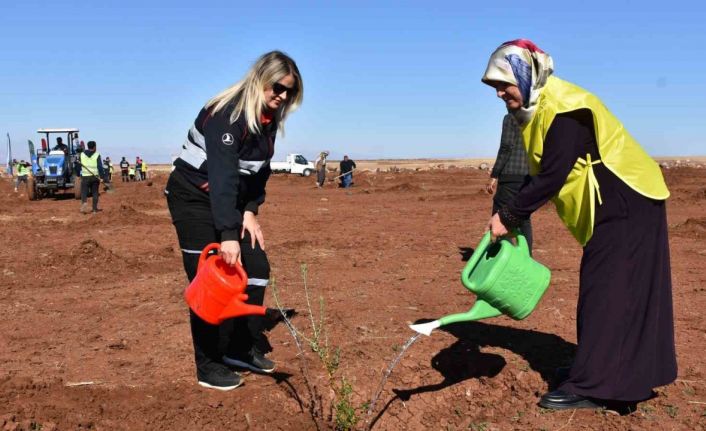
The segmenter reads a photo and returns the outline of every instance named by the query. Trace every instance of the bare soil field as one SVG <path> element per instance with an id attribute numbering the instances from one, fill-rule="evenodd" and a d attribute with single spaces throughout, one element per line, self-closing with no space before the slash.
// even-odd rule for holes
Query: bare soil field
<path id="1" fill-rule="evenodd" d="M 30 203 L 25 193 L 15 194 L 8 179 L 0 180 L 0 231 L 4 244 L 0 256 L 0 430 L 308 430 L 350 426 L 357 429 L 398 430 L 706 430 L 706 320 L 706 169 L 679 167 L 664 171 L 673 196 L 668 203 L 679 378 L 629 414 L 619 415 L 607 410 L 547 411 L 536 406 L 539 396 L 549 388 L 555 368 L 570 362 L 575 346 L 575 312 L 581 251 L 549 204 L 535 214 L 535 257 L 552 270 L 551 286 L 533 314 L 521 322 L 502 317 L 450 326 L 415 341 L 389 377 L 371 415 L 365 413 L 386 368 L 412 334 L 408 323 L 469 309 L 475 299 L 458 281 L 464 259 L 480 240 L 490 213 L 491 199 L 483 190 L 488 172 L 447 164 L 445 169 L 363 172 L 355 175 L 353 189 L 337 189 L 332 181 L 317 190 L 313 179 L 287 175 L 272 176 L 268 188 L 268 199 L 259 216 L 265 234 L 275 287 L 269 286 L 265 304 L 275 306 L 274 291 L 280 303 L 300 312 L 291 322 L 312 341 L 317 326 L 319 356 L 305 341 L 301 352 L 284 323 L 273 325 L 269 336 L 278 370 L 274 375 L 245 374 L 245 385 L 227 393 L 204 389 L 196 385 L 187 309 L 182 296 L 187 281 L 163 194 L 167 173 L 158 171 L 151 182 L 116 184 L 116 193 L 101 194 L 102 213 L 82 216 L 74 199 L 48 199 Z M 301 265 L 307 268 L 306 290 Z"/>

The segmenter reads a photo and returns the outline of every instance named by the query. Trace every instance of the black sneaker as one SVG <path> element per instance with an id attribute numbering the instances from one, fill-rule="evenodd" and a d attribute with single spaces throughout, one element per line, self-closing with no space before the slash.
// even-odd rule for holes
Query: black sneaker
<path id="1" fill-rule="evenodd" d="M 205 387 L 222 391 L 228 391 L 236 388 L 242 384 L 242 380 L 241 376 L 235 373 L 222 364 L 214 364 L 209 364 L 207 370 L 203 371 L 197 368 L 197 377 L 199 385 Z"/>
<path id="2" fill-rule="evenodd" d="M 246 356 L 232 358 L 227 356 L 223 356 L 223 362 L 229 365 L 237 367 L 249 369 L 256 372 L 263 373 L 272 373 L 275 368 L 275 363 L 267 358 L 262 354 L 258 352 L 253 352 Z"/>

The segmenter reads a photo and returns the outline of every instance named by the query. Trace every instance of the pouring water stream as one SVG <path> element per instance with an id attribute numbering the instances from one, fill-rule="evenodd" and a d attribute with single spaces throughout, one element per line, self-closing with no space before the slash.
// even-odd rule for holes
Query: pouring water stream
<path id="1" fill-rule="evenodd" d="M 370 417 L 375 408 L 375 405 L 383 390 L 389 376 L 394 368 L 399 362 L 406 351 L 422 334 L 418 333 L 414 335 L 403 345 L 398 354 L 389 365 L 383 376 L 375 394 L 371 399 L 366 415 L 366 423 L 370 424 Z"/>

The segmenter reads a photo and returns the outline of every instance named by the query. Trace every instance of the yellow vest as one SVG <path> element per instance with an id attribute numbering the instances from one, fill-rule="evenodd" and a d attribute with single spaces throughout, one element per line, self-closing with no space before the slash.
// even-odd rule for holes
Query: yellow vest
<path id="1" fill-rule="evenodd" d="M 599 187 L 592 166 L 601 163 L 626 184 L 640 194 L 652 199 L 663 200 L 669 197 L 669 193 L 658 165 L 641 147 L 596 96 L 577 86 L 551 75 L 543 89 L 537 104 L 537 108 L 530 121 L 522 126 L 524 144 L 528 154 L 531 175 L 536 175 L 539 171 L 545 137 L 556 115 L 581 109 L 588 109 L 592 111 L 597 144 L 601 160 L 591 160 L 590 154 L 578 159 L 560 191 L 552 199 L 556 206 L 559 216 L 575 238 L 584 246 L 590 239 L 593 233 L 596 200 L 602 204 Z"/>
<path id="2" fill-rule="evenodd" d="M 80 156 L 81 164 L 82 164 L 81 175 L 82 177 L 93 176 L 99 176 L 98 163 L 98 158 L 101 156 L 96 152 L 90 157 L 85 154 L 83 151 Z"/>
<path id="3" fill-rule="evenodd" d="M 147 165 L 143 160 L 142 164 L 141 169 L 142 172 L 146 172 L 147 170 Z"/>
<path id="4" fill-rule="evenodd" d="M 21 164 L 18 164 L 17 167 L 17 176 L 28 176 L 29 172 L 29 168 Z"/>

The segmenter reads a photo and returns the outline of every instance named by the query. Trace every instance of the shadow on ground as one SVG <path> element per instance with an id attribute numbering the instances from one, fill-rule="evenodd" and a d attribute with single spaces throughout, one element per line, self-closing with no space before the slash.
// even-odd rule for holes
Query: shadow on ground
<path id="1" fill-rule="evenodd" d="M 456 341 L 436 354 L 431 360 L 431 366 L 441 374 L 443 378 L 439 383 L 407 389 L 393 389 L 395 395 L 374 418 L 373 425 L 396 399 L 407 401 L 414 395 L 427 392 L 435 392 L 469 379 L 496 376 L 506 365 L 505 359 L 498 354 L 480 352 L 480 348 L 488 346 L 504 348 L 522 356 L 533 370 L 539 373 L 546 382 L 551 385 L 556 368 L 569 364 L 574 356 L 576 345 L 567 341 L 556 335 L 535 331 L 477 322 L 463 322 L 446 326 L 439 329 L 456 337 Z M 415 322 L 423 323 L 429 319 Z"/>

